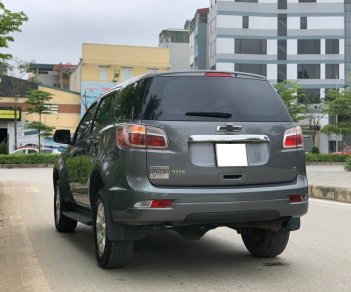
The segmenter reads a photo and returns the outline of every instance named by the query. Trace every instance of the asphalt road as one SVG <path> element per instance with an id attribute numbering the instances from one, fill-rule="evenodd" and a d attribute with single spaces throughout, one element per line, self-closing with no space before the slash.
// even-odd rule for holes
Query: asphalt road
<path id="1" fill-rule="evenodd" d="M 145 240 L 136 243 L 133 259 L 127 267 L 119 270 L 101 270 L 95 262 L 92 231 L 89 227 L 79 224 L 75 233 L 71 235 L 56 233 L 53 222 L 53 194 L 50 169 L 0 169 L 0 291 L 192 291 L 351 291 L 351 204 L 348 204 L 311 200 L 309 213 L 303 218 L 301 230 L 292 233 L 286 251 L 276 259 L 257 259 L 249 255 L 244 246 L 239 235 L 227 228 L 222 228 L 209 232 L 201 241 L 186 241 L 173 232 L 150 233 Z"/>

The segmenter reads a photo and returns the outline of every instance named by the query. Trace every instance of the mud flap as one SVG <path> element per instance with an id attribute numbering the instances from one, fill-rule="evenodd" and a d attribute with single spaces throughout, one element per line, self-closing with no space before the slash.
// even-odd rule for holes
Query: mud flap
<path id="1" fill-rule="evenodd" d="M 283 230 L 288 231 L 295 231 L 300 229 L 300 225 L 301 225 L 300 221 L 300 217 L 293 217 L 288 220 L 286 225 L 284 226 Z"/>
<path id="2" fill-rule="evenodd" d="M 107 230 L 107 235 L 109 239 L 109 240 L 118 241 L 125 241 L 140 240 L 145 238 L 145 231 L 142 227 L 129 225 L 115 224 L 117 223 L 112 222 L 109 208 L 105 208 L 106 216 L 106 221 L 108 227 Z M 105 202 L 107 201 L 105 195 Z"/>

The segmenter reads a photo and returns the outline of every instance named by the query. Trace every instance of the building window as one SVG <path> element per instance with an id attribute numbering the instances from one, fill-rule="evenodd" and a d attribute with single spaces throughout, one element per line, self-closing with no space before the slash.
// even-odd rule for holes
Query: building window
<path id="1" fill-rule="evenodd" d="M 304 93 L 302 97 L 299 100 L 300 103 L 307 104 L 316 104 L 320 103 L 320 90 L 319 88 L 317 89 L 304 89 L 303 92 Z"/>
<path id="2" fill-rule="evenodd" d="M 132 70 L 134 69 L 130 68 L 122 68 L 122 80 L 124 81 L 129 79 L 132 78 L 133 74 L 132 76 Z"/>
<path id="3" fill-rule="evenodd" d="M 339 77 L 339 64 L 326 64 L 325 71 L 326 76 L 324 77 L 327 79 L 338 79 Z"/>
<path id="4" fill-rule="evenodd" d="M 320 44 L 320 39 L 309 39 L 305 40 L 301 39 L 299 40 L 298 41 L 298 54 L 319 54 L 321 53 Z"/>
<path id="5" fill-rule="evenodd" d="M 281 82 L 287 79 L 287 65 L 285 64 L 278 64 L 278 72 L 277 81 L 280 82 Z"/>
<path id="6" fill-rule="evenodd" d="M 267 54 L 267 40 L 244 39 L 243 39 L 236 39 L 235 42 L 235 53 L 238 54 Z"/>
<path id="7" fill-rule="evenodd" d="M 267 65 L 265 64 L 235 64 L 235 71 L 262 75 L 265 76 L 267 76 Z"/>
<path id="8" fill-rule="evenodd" d="M 320 79 L 320 64 L 298 64 L 298 75 L 298 79 Z"/>
<path id="9" fill-rule="evenodd" d="M 243 21 L 242 26 L 244 29 L 248 29 L 249 27 L 249 17 L 247 16 L 243 16 Z"/>
<path id="10" fill-rule="evenodd" d="M 286 36 L 287 34 L 287 14 L 278 14 L 278 36 Z"/>
<path id="11" fill-rule="evenodd" d="M 307 29 L 307 17 L 300 17 L 300 29 Z"/>
<path id="12" fill-rule="evenodd" d="M 109 80 L 108 79 L 108 67 L 104 66 L 99 66 L 99 79 L 103 81 Z"/>
<path id="13" fill-rule="evenodd" d="M 326 54 L 339 54 L 339 40 L 337 39 L 326 39 Z"/>
<path id="14" fill-rule="evenodd" d="M 287 9 L 287 0 L 278 0 L 278 9 Z"/>
<path id="15" fill-rule="evenodd" d="M 287 40 L 278 40 L 278 60 L 287 60 Z"/>
<path id="16" fill-rule="evenodd" d="M 199 21 L 199 23 L 206 23 L 207 25 L 208 21 L 208 15 L 206 14 L 200 14 Z"/>

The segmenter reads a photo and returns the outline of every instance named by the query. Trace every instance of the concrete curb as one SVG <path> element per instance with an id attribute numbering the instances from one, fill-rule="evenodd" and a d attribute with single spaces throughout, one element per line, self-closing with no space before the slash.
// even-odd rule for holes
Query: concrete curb
<path id="1" fill-rule="evenodd" d="M 17 168 L 51 168 L 55 165 L 51 164 L 0 164 L 0 168 L 6 168 L 10 169 Z"/>
<path id="2" fill-rule="evenodd" d="M 307 167 L 308 166 L 312 166 L 310 165 L 315 166 L 343 166 L 343 162 L 306 162 Z"/>
<path id="3" fill-rule="evenodd" d="M 343 202 L 351 203 L 351 188 L 333 187 L 329 186 L 325 186 L 309 185 L 309 193 L 310 197 L 315 198 L 331 200 Z"/>

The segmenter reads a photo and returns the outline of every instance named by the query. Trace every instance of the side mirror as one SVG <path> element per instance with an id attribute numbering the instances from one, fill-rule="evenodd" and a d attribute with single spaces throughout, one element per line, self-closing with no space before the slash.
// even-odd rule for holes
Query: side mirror
<path id="1" fill-rule="evenodd" d="M 56 130 L 54 134 L 53 140 L 57 143 L 64 144 L 71 144 L 71 135 L 69 130 Z"/>

